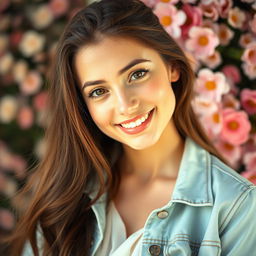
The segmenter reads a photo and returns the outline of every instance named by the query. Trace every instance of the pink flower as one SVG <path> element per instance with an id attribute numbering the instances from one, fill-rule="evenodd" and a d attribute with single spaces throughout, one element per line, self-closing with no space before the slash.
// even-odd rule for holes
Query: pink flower
<path id="1" fill-rule="evenodd" d="M 17 118 L 17 121 L 19 125 L 22 129 L 27 129 L 31 127 L 33 123 L 34 119 L 34 115 L 33 112 L 31 108 L 27 106 L 23 106 L 19 111 Z"/>
<path id="2" fill-rule="evenodd" d="M 228 79 L 230 79 L 232 83 L 240 83 L 241 79 L 241 75 L 239 69 L 238 70 L 237 66 L 233 65 L 225 65 L 222 69 L 222 71 Z"/>
<path id="3" fill-rule="evenodd" d="M 39 73 L 40 72 L 34 71 L 29 71 L 25 78 L 22 82 L 20 86 L 20 88 L 23 94 L 28 95 L 34 94 L 34 93 L 38 92 L 41 87 L 42 83 L 42 79 Z"/>
<path id="4" fill-rule="evenodd" d="M 253 18 L 249 23 L 251 29 L 256 35 L 256 15 L 255 13 Z"/>
<path id="5" fill-rule="evenodd" d="M 241 59 L 247 63 L 249 65 L 254 65 L 255 67 L 256 63 L 256 42 L 253 42 L 248 45 L 247 46 L 243 54 Z"/>
<path id="6" fill-rule="evenodd" d="M 240 174 L 251 182 L 255 184 L 256 184 L 256 171 L 245 171 Z"/>
<path id="7" fill-rule="evenodd" d="M 220 134 L 222 127 L 222 117 L 218 111 L 215 112 L 211 112 L 206 115 L 202 116 L 200 120 L 202 125 L 204 128 L 209 138 L 213 139 L 212 140 L 216 139 L 219 134 Z"/>
<path id="8" fill-rule="evenodd" d="M 52 11 L 48 5 L 44 4 L 38 7 L 31 13 L 30 17 L 33 23 L 34 27 L 38 29 L 42 29 L 47 27 L 52 23 L 54 19 Z"/>
<path id="9" fill-rule="evenodd" d="M 204 2 L 202 2 L 199 6 L 202 11 L 204 16 L 213 20 L 213 21 L 217 21 L 218 17 L 219 17 L 219 13 L 218 12 L 217 7 L 214 1 L 210 2 L 212 3 L 207 4 Z"/>
<path id="10" fill-rule="evenodd" d="M 0 225 L 3 229 L 7 230 L 11 230 L 14 227 L 15 221 L 14 215 L 8 210 L 6 209 L 1 208 L 3 209 L 0 209 Z"/>
<path id="11" fill-rule="evenodd" d="M 217 4 L 218 11 L 220 16 L 223 18 L 227 18 L 228 14 L 229 11 L 232 6 L 233 2 L 232 0 L 222 0 L 214 2 Z"/>
<path id="12" fill-rule="evenodd" d="M 246 111 L 247 113 L 251 115 L 256 113 L 256 90 L 244 89 L 241 92 L 241 103 L 243 107 Z"/>
<path id="13" fill-rule="evenodd" d="M 217 51 L 216 51 L 213 53 L 214 54 L 206 57 L 203 57 L 201 60 L 206 66 L 212 69 L 213 69 L 220 65 L 222 61 L 220 53 Z"/>
<path id="14" fill-rule="evenodd" d="M 241 159 L 242 155 L 242 153 L 241 146 L 237 146 L 233 145 L 221 140 L 219 140 L 214 143 L 214 144 L 217 149 L 222 155 L 229 163 L 234 169 L 238 168 L 238 165 Z"/>
<path id="15" fill-rule="evenodd" d="M 218 38 L 219 36 L 220 44 L 225 46 L 229 44 L 230 40 L 233 38 L 234 34 L 234 32 L 230 29 L 229 28 L 229 27 L 224 24 L 220 24 L 218 27 L 217 32 Z"/>
<path id="16" fill-rule="evenodd" d="M 228 23 L 235 28 L 242 28 L 244 23 L 246 19 L 245 13 L 240 9 L 237 7 L 234 8 L 229 10 L 228 15 Z"/>
<path id="17" fill-rule="evenodd" d="M 155 7 L 154 13 L 159 17 L 160 22 L 165 29 L 172 37 L 177 38 L 181 36 L 181 30 L 180 26 L 184 24 L 186 20 L 186 16 L 184 12 L 182 11 L 178 11 L 174 5 L 162 3 L 158 3 Z"/>
<path id="18" fill-rule="evenodd" d="M 197 115 L 202 116 L 209 115 L 210 113 L 214 113 L 218 111 L 218 107 L 217 103 L 211 100 L 207 99 L 201 95 L 199 96 L 195 96 L 193 99 L 192 103 L 193 109 Z"/>
<path id="19" fill-rule="evenodd" d="M 188 4 L 184 4 L 182 7 L 182 9 L 185 13 L 187 17 L 186 22 L 181 26 L 182 30 L 182 35 L 183 37 L 187 37 L 189 31 L 191 27 L 196 26 L 200 26 L 202 23 L 202 12 L 200 8 L 193 6 L 192 6 Z"/>
<path id="20" fill-rule="evenodd" d="M 256 152 L 247 152 L 249 153 L 245 153 L 243 159 L 244 164 L 245 164 L 247 172 L 248 171 L 252 171 L 256 172 Z"/>
<path id="21" fill-rule="evenodd" d="M 214 53 L 215 47 L 219 44 L 219 40 L 217 36 L 211 29 L 207 28 L 203 28 L 194 26 L 190 29 L 189 34 L 189 38 L 186 42 L 185 45 L 188 50 L 194 53 L 194 55 L 199 57 L 200 58 L 212 55 Z"/>
<path id="22" fill-rule="evenodd" d="M 244 33 L 246 34 L 243 34 L 240 36 L 239 43 L 241 47 L 245 48 L 251 43 L 256 40 L 256 38 L 252 35 L 254 34 L 248 33 Z"/>
<path id="23" fill-rule="evenodd" d="M 47 105 L 47 103 L 48 93 L 45 91 L 43 91 L 41 92 L 35 96 L 33 100 L 33 104 L 36 110 L 41 111 L 45 109 Z"/>
<path id="24" fill-rule="evenodd" d="M 69 6 L 69 1 L 67 0 L 51 0 L 49 4 L 49 8 L 50 7 L 53 14 L 57 17 L 58 17 L 65 14 L 68 10 Z"/>
<path id="25" fill-rule="evenodd" d="M 211 70 L 204 68 L 206 69 L 201 69 L 198 74 L 198 78 L 196 80 L 195 87 L 195 91 L 199 94 L 204 96 L 205 98 L 216 101 L 216 102 L 220 102 L 221 98 L 222 95 L 228 92 L 230 88 L 226 81 L 225 76 L 220 72 L 213 73 Z"/>
<path id="26" fill-rule="evenodd" d="M 15 48 L 20 44 L 23 34 L 21 31 L 15 31 L 11 33 L 10 36 L 10 42 L 11 46 Z"/>
<path id="27" fill-rule="evenodd" d="M 220 134 L 220 139 L 229 143 L 236 146 L 240 145 L 244 143 L 248 140 L 249 136 L 249 133 L 251 129 L 251 125 L 248 119 L 248 115 L 243 111 L 237 111 L 233 109 L 229 108 L 227 108 L 222 111 L 223 124 L 223 128 Z"/>

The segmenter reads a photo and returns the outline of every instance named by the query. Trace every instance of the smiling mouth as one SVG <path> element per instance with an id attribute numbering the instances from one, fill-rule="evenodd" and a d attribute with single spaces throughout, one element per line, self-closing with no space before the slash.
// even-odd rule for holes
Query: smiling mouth
<path id="1" fill-rule="evenodd" d="M 120 127 L 120 129 L 126 133 L 131 134 L 135 134 L 140 132 L 146 129 L 149 126 L 154 110 L 153 108 L 152 110 L 144 115 L 143 115 L 136 119 L 130 119 L 133 121 L 128 121 L 118 124 L 118 127 Z"/>

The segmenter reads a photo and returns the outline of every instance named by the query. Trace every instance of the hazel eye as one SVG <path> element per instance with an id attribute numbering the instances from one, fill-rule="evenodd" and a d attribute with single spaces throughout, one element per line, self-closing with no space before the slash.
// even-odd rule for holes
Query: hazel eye
<path id="1" fill-rule="evenodd" d="M 107 91 L 103 88 L 98 88 L 96 89 L 91 92 L 90 91 L 89 97 L 96 98 L 101 96 L 105 94 L 106 92 Z"/>
<path id="2" fill-rule="evenodd" d="M 140 70 L 136 70 L 138 71 L 133 72 L 130 78 L 130 81 L 132 81 L 140 79 L 145 76 L 148 72 L 148 70 L 142 69 Z"/>

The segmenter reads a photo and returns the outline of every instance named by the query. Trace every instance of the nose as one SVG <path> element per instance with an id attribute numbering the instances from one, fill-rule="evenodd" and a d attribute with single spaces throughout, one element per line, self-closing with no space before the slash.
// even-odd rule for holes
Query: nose
<path id="1" fill-rule="evenodd" d="M 137 96 L 129 94 L 129 92 L 125 91 L 120 91 L 117 95 L 117 109 L 120 115 L 130 115 L 136 112 L 139 106 L 139 100 Z"/>

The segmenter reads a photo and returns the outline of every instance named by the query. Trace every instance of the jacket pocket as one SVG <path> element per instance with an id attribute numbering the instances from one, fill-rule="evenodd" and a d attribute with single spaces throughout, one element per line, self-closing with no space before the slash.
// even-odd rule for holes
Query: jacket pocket
<path id="1" fill-rule="evenodd" d="M 221 251 L 220 246 L 217 242 L 213 241 L 202 241 L 202 243 L 198 243 L 190 241 L 189 238 L 184 236 L 185 237 L 180 237 L 175 239 L 172 243 L 167 246 L 165 252 L 164 251 L 164 256 L 212 256 L 219 256 Z"/>

